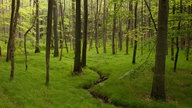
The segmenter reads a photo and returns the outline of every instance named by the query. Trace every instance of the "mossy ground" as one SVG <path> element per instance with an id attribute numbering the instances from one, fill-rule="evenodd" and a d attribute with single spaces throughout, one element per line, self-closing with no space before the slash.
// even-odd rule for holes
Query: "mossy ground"
<path id="1" fill-rule="evenodd" d="M 40 51 L 42 53 L 34 54 L 32 50 L 29 51 L 28 64 L 28 71 L 25 71 L 24 58 L 22 51 L 17 49 L 17 52 L 15 58 L 15 77 L 13 81 L 9 82 L 10 67 L 10 63 L 5 62 L 5 47 L 1 47 L 4 48 L 2 57 L 0 57 L 0 107 L 3 108 L 112 108 L 116 106 L 106 104 L 92 97 L 86 90 L 82 89 L 83 86 L 87 84 L 87 85 L 97 80 L 99 77 L 96 72 L 89 69 L 90 68 L 96 70 L 105 74 L 109 75 L 109 79 L 102 83 L 90 89 L 95 90 L 108 97 L 114 103 L 119 105 L 128 107 L 133 108 L 176 108 L 190 108 L 192 105 L 191 101 L 192 99 L 192 61 L 185 61 L 185 51 L 181 52 L 179 57 L 178 69 L 176 73 L 173 72 L 173 62 L 171 61 L 169 56 L 167 56 L 166 71 L 166 89 L 167 101 L 165 102 L 152 100 L 149 98 L 151 89 L 153 74 L 151 69 L 154 64 L 154 54 L 152 53 L 148 59 L 148 62 L 142 65 L 140 69 L 122 78 L 121 77 L 126 73 L 140 65 L 144 61 L 147 56 L 149 51 L 146 48 L 144 55 L 140 54 L 139 49 L 136 66 L 131 64 L 132 56 L 132 51 L 127 55 L 123 52 L 119 52 L 115 55 L 111 55 L 109 48 L 107 54 L 99 53 L 101 54 L 96 54 L 95 49 L 88 51 L 87 62 L 87 68 L 83 68 L 83 73 L 77 76 L 72 76 L 71 73 L 73 69 L 73 57 L 74 59 L 73 51 L 69 52 L 69 54 L 64 53 L 62 61 L 59 61 L 59 58 L 55 58 L 51 54 L 50 73 L 50 85 L 47 87 L 45 84 L 45 51 Z M 102 52 L 102 49 L 99 51 Z"/>

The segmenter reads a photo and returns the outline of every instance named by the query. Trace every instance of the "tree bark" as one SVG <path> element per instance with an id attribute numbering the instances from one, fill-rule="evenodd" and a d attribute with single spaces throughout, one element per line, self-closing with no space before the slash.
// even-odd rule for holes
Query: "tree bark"
<path id="1" fill-rule="evenodd" d="M 76 0 L 76 22 L 75 37 L 75 52 L 74 67 L 74 74 L 78 74 L 82 72 L 81 65 L 81 59 L 80 61 L 81 55 L 81 0 Z"/>
<path id="2" fill-rule="evenodd" d="M 106 0 L 104 0 L 103 13 L 104 11 L 103 16 L 103 52 L 106 53 L 107 52 L 106 49 L 107 36 L 105 35 L 107 35 L 106 32 L 106 26 L 107 28 L 106 21 Z"/>
<path id="3" fill-rule="evenodd" d="M 179 55 L 180 48 L 179 47 L 179 38 L 177 35 L 176 40 L 176 51 L 174 65 L 174 72 L 176 72 L 178 59 Z M 182 16 L 180 15 L 178 25 L 178 31 L 182 30 L 181 29 L 181 22 Z M 183 1 L 181 0 L 180 1 L 180 14 L 182 14 L 183 12 L 183 3 L 182 5 Z M 181 33 L 180 32 L 180 34 L 181 34 Z"/>
<path id="4" fill-rule="evenodd" d="M 57 31 L 58 27 L 57 24 L 58 26 L 58 13 L 57 4 L 57 0 L 53 0 L 53 7 L 54 19 L 54 23 L 53 27 L 54 33 L 54 57 L 58 57 L 59 56 L 58 43 L 58 29 Z"/>
<path id="5" fill-rule="evenodd" d="M 133 55 L 132 64 L 135 64 L 136 63 L 136 59 L 137 47 L 137 14 L 138 0 L 135 5 L 135 14 L 134 12 L 135 16 L 135 22 L 134 27 L 135 25 L 135 31 L 134 44 Z"/>
<path id="6" fill-rule="evenodd" d="M 10 39 L 10 55 L 11 65 L 10 80 L 13 80 L 14 78 L 14 71 L 15 67 L 14 63 L 14 59 L 15 45 L 15 39 L 17 24 L 18 19 L 19 15 L 20 0 L 16 0 L 18 1 L 16 3 L 15 0 L 12 0 L 12 8 L 11 6 L 12 10 L 12 13 L 11 18 L 13 18 L 10 23 L 13 23 L 9 25 L 13 25 L 11 26 L 10 27 L 10 37 L 9 35 Z"/>
<path id="7" fill-rule="evenodd" d="M 115 51 L 115 41 L 116 27 L 116 12 L 117 4 L 118 3 L 114 2 L 114 10 L 113 21 L 113 25 L 112 38 L 112 54 L 113 54 L 117 53 Z"/>
<path id="8" fill-rule="evenodd" d="M 84 0 L 84 29 L 83 34 L 84 32 L 83 37 L 83 42 L 82 57 L 82 67 L 85 67 L 86 66 L 86 62 L 87 48 L 87 38 L 88 24 L 88 1 L 86 0 Z"/>
<path id="9" fill-rule="evenodd" d="M 39 41 L 40 39 L 40 35 L 39 22 L 39 0 L 36 0 L 36 42 L 35 49 L 35 53 L 39 53 L 40 51 Z"/>
<path id="10" fill-rule="evenodd" d="M 95 21 L 95 46 L 97 54 L 99 54 L 99 48 L 98 50 L 99 44 L 98 46 L 99 42 L 98 31 L 98 22 L 99 18 L 98 20 L 99 15 L 98 4 L 98 0 L 96 2 L 96 8 Z"/>
<path id="11" fill-rule="evenodd" d="M 159 0 L 159 4 L 158 19 L 158 25 L 157 38 L 156 43 L 157 41 L 156 48 L 155 64 L 154 73 L 152 87 L 151 96 L 152 98 L 157 99 L 166 100 L 165 89 L 165 71 L 166 53 L 167 38 L 168 24 L 168 0 Z"/>
<path id="12" fill-rule="evenodd" d="M 50 67 L 50 45 L 51 41 L 52 29 L 52 16 L 53 4 L 53 0 L 49 0 L 48 3 L 48 10 L 47 17 L 48 15 L 47 20 L 47 30 L 46 45 L 46 85 L 50 84 L 49 83 L 50 78 L 49 77 L 49 73 L 50 69 L 49 71 Z"/>

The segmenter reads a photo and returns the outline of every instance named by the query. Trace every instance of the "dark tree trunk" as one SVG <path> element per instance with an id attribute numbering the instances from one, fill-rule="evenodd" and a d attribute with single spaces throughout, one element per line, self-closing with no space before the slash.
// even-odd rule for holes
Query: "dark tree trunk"
<path id="1" fill-rule="evenodd" d="M 123 44 L 122 46 L 123 40 L 123 36 L 122 25 L 122 21 L 120 17 L 119 19 L 119 35 L 118 33 L 119 39 L 119 50 L 122 51 L 122 48 Z"/>
<path id="2" fill-rule="evenodd" d="M 174 72 L 176 72 L 178 59 L 179 55 L 179 49 L 180 51 L 179 44 L 179 38 L 177 35 L 176 40 L 176 51 L 174 65 Z M 180 16 L 178 26 L 178 31 L 182 30 L 181 29 L 181 17 L 183 16 Z M 181 9 L 183 9 L 182 0 L 180 0 L 180 13 L 181 15 L 183 10 Z M 181 33 L 180 32 L 180 34 L 181 34 Z"/>
<path id="3" fill-rule="evenodd" d="M 116 10 L 117 6 L 115 5 L 117 5 L 115 1 L 114 6 L 114 12 L 113 21 L 113 25 L 112 38 L 112 54 L 115 54 L 115 41 L 116 27 Z"/>
<path id="4" fill-rule="evenodd" d="M 35 53 L 39 53 L 40 51 L 39 41 L 40 39 L 40 35 L 39 22 L 39 0 L 36 0 L 36 40 Z"/>
<path id="5" fill-rule="evenodd" d="M 174 40 L 175 40 L 172 36 L 171 41 L 171 60 L 174 61 L 174 43 L 175 45 Z M 175 7 L 176 9 L 175 5 L 175 1 L 174 0 L 173 11 L 173 16 L 175 13 Z M 173 23 L 174 25 L 174 20 Z"/>
<path id="6" fill-rule="evenodd" d="M 13 36 L 9 36 L 10 40 L 10 55 L 11 65 L 10 80 L 13 80 L 14 78 L 14 71 L 15 67 L 14 63 L 14 59 L 15 45 L 15 38 L 17 25 L 17 21 L 19 16 L 19 14 L 20 0 L 17 0 L 17 2 L 14 1 L 16 0 L 12 0 L 12 7 L 10 8 L 12 8 L 11 12 L 12 10 L 11 18 L 13 18 L 10 23 L 12 23 L 10 27 L 10 35 L 11 35 Z"/>
<path id="7" fill-rule="evenodd" d="M 189 59 L 189 56 L 191 44 L 190 33 L 189 31 L 187 34 L 187 42 L 186 55 L 186 61 L 190 60 Z M 191 15 L 192 11 L 192 10 L 191 6 L 188 6 L 188 14 Z M 189 29 L 191 24 L 189 22 L 188 27 Z M 190 20 L 190 22 L 191 22 L 191 21 Z"/>
<path id="8" fill-rule="evenodd" d="M 157 38 L 156 43 L 157 41 L 156 48 L 155 64 L 154 73 L 152 87 L 151 96 L 152 98 L 157 99 L 165 100 L 166 99 L 165 90 L 165 69 L 166 55 L 167 39 L 168 21 L 168 0 L 159 0 L 159 4 L 158 19 L 158 23 Z"/>
<path id="9" fill-rule="evenodd" d="M 82 72 L 81 65 L 81 59 L 80 61 L 81 55 L 81 0 L 76 0 L 76 22 L 75 37 L 75 52 L 74 67 L 74 74 L 78 74 Z"/>
<path id="10" fill-rule="evenodd" d="M 57 31 L 58 27 L 57 24 L 58 26 L 58 13 L 57 4 L 57 0 L 53 0 L 54 5 L 53 6 L 54 20 L 53 31 L 54 29 L 54 57 L 58 57 L 59 56 L 58 45 L 58 29 Z"/>
<path id="11" fill-rule="evenodd" d="M 82 57 L 82 67 L 85 67 L 86 65 L 86 57 L 87 53 L 86 55 L 87 51 L 87 38 L 88 24 L 88 1 L 86 0 L 84 0 L 84 27 L 83 38 L 83 42 Z"/>
<path id="12" fill-rule="evenodd" d="M 132 64 L 135 64 L 136 63 L 136 59 L 137 45 L 137 12 L 138 0 L 135 5 L 135 14 L 134 12 L 135 16 L 135 22 L 134 27 L 135 25 L 135 31 L 134 44 L 133 55 Z"/>
<path id="13" fill-rule="evenodd" d="M 46 45 L 46 85 L 50 84 L 49 83 L 50 78 L 49 77 L 49 73 L 50 69 L 49 71 L 50 67 L 50 45 L 51 41 L 52 29 L 52 16 L 53 4 L 53 0 L 49 0 L 48 2 L 48 6 L 47 21 L 47 30 Z"/>

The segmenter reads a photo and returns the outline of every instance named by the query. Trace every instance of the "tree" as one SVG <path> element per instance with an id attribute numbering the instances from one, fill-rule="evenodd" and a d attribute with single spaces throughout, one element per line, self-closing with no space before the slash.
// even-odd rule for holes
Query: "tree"
<path id="1" fill-rule="evenodd" d="M 39 0 L 36 0 L 36 40 L 35 53 L 39 53 L 40 51 L 39 43 L 40 39 L 40 35 L 39 22 Z"/>
<path id="2" fill-rule="evenodd" d="M 18 1 L 16 3 L 15 0 L 12 0 L 11 10 L 11 14 L 10 29 L 9 40 L 7 50 L 7 59 L 8 61 L 10 57 L 11 63 L 11 69 L 10 76 L 10 80 L 13 80 L 14 78 L 14 67 L 15 69 L 14 60 L 15 44 L 15 38 L 16 34 L 17 22 L 19 15 L 20 0 L 16 0 Z"/>
<path id="3" fill-rule="evenodd" d="M 53 0 L 53 5 L 54 3 L 53 7 L 54 19 L 53 31 L 54 29 L 54 57 L 58 57 L 59 56 L 58 45 L 58 29 L 57 31 L 58 27 L 57 25 L 58 23 L 58 13 L 57 4 L 57 0 Z"/>
<path id="4" fill-rule="evenodd" d="M 103 52 L 106 53 L 106 46 L 107 37 L 106 34 L 107 36 L 106 31 L 107 28 L 105 27 L 107 27 L 106 22 L 106 12 L 107 14 L 106 9 L 106 4 L 107 6 L 106 1 L 107 0 L 104 0 L 104 4 L 103 9 L 104 7 L 103 12 Z"/>
<path id="5" fill-rule="evenodd" d="M 52 29 L 52 16 L 53 4 L 53 0 L 49 0 L 48 3 L 48 12 L 47 17 L 48 15 L 47 20 L 47 30 L 46 45 L 46 85 L 50 84 L 49 83 L 49 72 L 50 64 L 49 66 L 50 58 L 50 45 L 51 41 Z"/>
<path id="6" fill-rule="evenodd" d="M 157 99 L 165 100 L 166 99 L 165 90 L 165 68 L 166 56 L 167 42 L 168 20 L 168 0 L 159 0 L 159 4 L 158 19 L 158 27 L 157 36 L 156 43 L 157 41 L 156 48 L 155 64 L 154 73 L 152 87 L 151 96 L 152 98 Z"/>
<path id="7" fill-rule="evenodd" d="M 98 4 L 98 0 L 96 0 L 96 7 L 95 20 L 95 46 L 97 54 L 99 54 L 99 48 L 98 50 L 99 44 L 99 39 L 98 34 L 98 30 L 99 24 L 98 26 L 99 14 L 98 6 L 99 8 Z"/>
<path id="8" fill-rule="evenodd" d="M 86 0 L 84 0 L 84 25 L 83 38 L 83 42 L 82 57 L 82 67 L 86 66 L 86 59 L 87 45 L 87 38 L 88 24 L 88 1 Z"/>
<path id="9" fill-rule="evenodd" d="M 117 18 L 116 13 L 117 9 L 116 11 L 117 5 L 116 0 L 114 3 L 114 12 L 113 21 L 113 25 L 112 38 L 112 54 L 115 54 L 115 41 L 116 27 L 116 16 Z"/>
<path id="10" fill-rule="evenodd" d="M 81 59 L 80 61 L 81 55 L 81 0 L 76 0 L 76 19 L 75 34 L 75 52 L 74 67 L 74 74 L 78 74 L 81 73 L 82 69 L 81 68 L 81 61 L 80 63 Z"/>
<path id="11" fill-rule="evenodd" d="M 134 42 L 134 47 L 133 54 L 132 63 L 135 64 L 136 63 L 136 59 L 137 45 L 137 13 L 138 1 L 136 1 L 135 8 L 135 13 L 134 11 L 135 16 L 135 20 L 134 24 L 135 30 L 135 36 L 134 39 L 135 37 Z"/>

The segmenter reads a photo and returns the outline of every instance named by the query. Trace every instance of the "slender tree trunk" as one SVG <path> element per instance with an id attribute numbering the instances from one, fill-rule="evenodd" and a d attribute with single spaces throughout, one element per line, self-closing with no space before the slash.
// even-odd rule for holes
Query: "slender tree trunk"
<path id="1" fill-rule="evenodd" d="M 27 48 L 27 43 L 26 45 L 27 38 L 26 40 L 27 36 L 27 35 L 35 25 L 36 19 L 36 15 L 34 21 L 35 22 L 33 22 L 31 27 L 25 32 L 24 37 L 24 46 L 25 60 L 25 67 L 27 72 L 28 66 L 28 61 Z"/>
<path id="2" fill-rule="evenodd" d="M 106 34 L 107 36 L 106 31 L 106 26 L 107 28 L 106 23 L 106 0 L 104 0 L 103 13 L 104 11 L 103 16 L 103 52 L 106 53 L 106 47 L 107 37 Z"/>
<path id="3" fill-rule="evenodd" d="M 135 16 L 135 22 L 134 27 L 135 25 L 135 31 L 134 44 L 133 55 L 132 64 L 135 64 L 136 63 L 136 59 L 137 45 L 137 13 L 138 1 L 137 1 L 135 5 L 135 14 L 134 12 Z"/>
<path id="4" fill-rule="evenodd" d="M 53 0 L 49 0 L 48 2 L 48 6 L 47 21 L 47 31 L 46 46 L 46 85 L 50 84 L 49 83 L 50 78 L 49 77 L 49 73 L 50 69 L 49 71 L 50 67 L 50 46 L 51 42 L 52 28 L 52 16 L 53 4 Z"/>
<path id="5" fill-rule="evenodd" d="M 39 22 L 39 0 L 36 0 L 36 19 L 37 17 L 36 22 L 36 40 L 35 53 L 39 53 L 40 51 L 39 41 L 40 39 L 40 35 Z"/>
<path id="6" fill-rule="evenodd" d="M 70 47 L 74 49 L 73 50 L 75 49 L 75 27 L 76 29 L 75 24 L 76 24 L 75 19 L 76 15 L 75 14 L 75 6 L 76 0 L 72 0 L 72 35 L 71 39 L 72 45 L 71 43 L 72 46 Z"/>
<path id="7" fill-rule="evenodd" d="M 115 54 L 115 40 L 116 26 L 116 13 L 117 3 L 115 1 L 114 6 L 114 12 L 113 21 L 113 25 L 112 38 L 112 54 Z"/>
<path id="8" fill-rule="evenodd" d="M 123 44 L 122 46 L 123 42 L 123 36 L 122 25 L 122 21 L 120 17 L 119 19 L 119 35 L 118 33 L 119 39 L 119 50 L 122 51 L 122 48 Z"/>
<path id="9" fill-rule="evenodd" d="M 164 100 L 166 99 L 165 90 L 165 71 L 166 53 L 167 38 L 168 24 L 168 12 L 169 14 L 168 5 L 168 0 L 159 0 L 159 5 L 158 18 L 158 22 L 157 39 L 156 49 L 155 64 L 154 73 L 152 86 L 151 97 L 155 99 L 159 99 Z"/>
<path id="10" fill-rule="evenodd" d="M 13 19 L 12 18 L 10 23 L 13 23 L 9 25 L 13 25 L 11 26 L 10 27 L 10 34 L 12 34 L 8 37 L 12 38 L 10 40 L 10 55 L 11 65 L 10 80 L 13 80 L 14 78 L 14 71 L 15 67 L 14 63 L 14 59 L 15 45 L 15 38 L 17 25 L 17 21 L 19 16 L 19 14 L 20 0 L 16 0 L 18 1 L 16 3 L 15 0 L 12 0 L 12 8 L 11 6 L 12 10 L 12 14 L 11 16 Z"/>
<path id="11" fill-rule="evenodd" d="M 129 46 L 129 42 L 130 38 L 129 40 L 130 31 L 132 30 L 132 11 L 133 11 L 132 7 L 133 9 L 132 2 L 131 0 L 129 3 L 129 9 L 130 13 L 129 14 L 128 25 L 127 30 L 126 43 L 126 53 L 127 55 L 129 51 L 128 50 Z"/>
<path id="12" fill-rule="evenodd" d="M 143 30 L 144 25 L 144 0 L 142 0 L 141 7 L 141 24 L 142 32 L 144 29 Z M 141 55 L 143 55 L 144 43 L 144 33 L 141 38 Z"/>
<path id="13" fill-rule="evenodd" d="M 87 51 L 87 38 L 88 24 L 88 1 L 86 0 L 84 0 L 84 25 L 83 38 L 83 42 L 82 57 L 82 67 L 85 67 L 86 65 L 86 57 L 87 53 L 86 55 Z"/>
<path id="14" fill-rule="evenodd" d="M 174 43 L 175 45 L 174 40 L 175 40 L 172 36 L 171 41 L 171 60 L 174 61 Z M 172 9 L 173 13 L 174 16 L 175 13 L 175 7 L 176 9 L 175 4 L 175 0 L 174 0 L 173 11 Z M 173 21 L 173 26 L 175 22 L 176 21 Z"/>
<path id="15" fill-rule="evenodd" d="M 76 30 L 75 35 L 75 52 L 74 67 L 74 74 L 78 74 L 82 72 L 81 65 L 81 59 L 80 61 L 81 55 L 81 0 L 76 0 L 76 27 L 75 32 Z"/>
<path id="16" fill-rule="evenodd" d="M 60 27 L 61 33 L 60 45 L 61 43 L 60 47 L 61 45 L 60 58 L 60 62 L 62 60 L 63 52 L 63 42 L 65 39 L 66 48 L 67 54 L 68 52 L 68 48 L 66 40 L 65 31 L 64 17 L 65 5 L 65 0 L 64 1 L 64 12 L 63 10 L 62 3 L 61 5 L 61 0 L 60 1 L 60 7 L 61 21 L 60 25 L 61 29 Z M 63 36 L 62 37 L 62 35 L 63 35 Z M 72 43 L 73 45 L 73 42 Z"/>
<path id="17" fill-rule="evenodd" d="M 11 51 L 10 53 L 11 45 L 12 40 L 13 42 L 13 31 L 14 21 L 15 7 L 15 0 L 12 0 L 11 11 L 11 18 L 10 25 L 9 29 L 10 27 L 9 38 L 7 46 L 7 53 L 6 60 L 7 62 L 10 61 L 10 55 Z"/>
<path id="18" fill-rule="evenodd" d="M 180 47 L 179 49 L 179 38 L 177 35 L 176 40 L 176 51 L 174 65 L 174 72 L 176 72 L 178 59 Z M 182 0 L 180 0 L 180 13 L 181 15 L 183 11 L 183 7 Z M 178 26 L 178 31 L 182 30 L 181 29 L 181 17 L 183 16 L 180 16 Z M 181 33 L 180 32 L 180 34 L 181 34 Z"/>
<path id="19" fill-rule="evenodd" d="M 98 46 L 99 42 L 98 31 L 98 19 L 99 15 L 98 4 L 98 0 L 96 2 L 96 8 L 95 21 L 95 46 L 97 54 L 99 54 L 99 49 L 98 51 L 99 44 Z"/>
<path id="20" fill-rule="evenodd" d="M 57 0 L 53 0 L 53 7 L 54 19 L 54 23 L 53 27 L 54 33 L 54 57 L 58 57 L 59 56 L 58 45 L 58 29 L 57 31 L 58 27 L 57 24 L 58 26 L 58 13 L 57 4 Z"/>
<path id="21" fill-rule="evenodd" d="M 190 60 L 189 59 L 190 48 L 191 44 L 190 33 L 189 31 L 187 34 L 187 42 L 186 55 L 186 61 Z M 192 10 L 191 6 L 188 6 L 188 14 L 191 15 L 192 11 Z M 189 21 L 188 28 L 190 28 L 190 23 Z"/>

